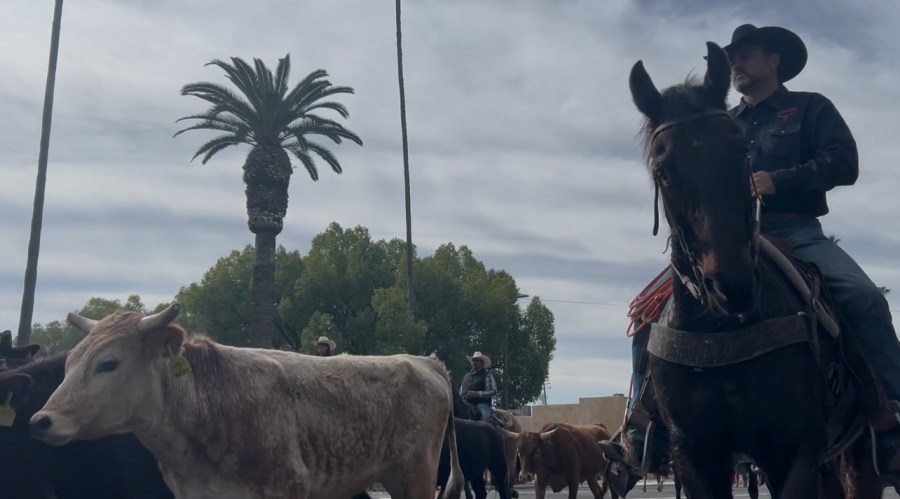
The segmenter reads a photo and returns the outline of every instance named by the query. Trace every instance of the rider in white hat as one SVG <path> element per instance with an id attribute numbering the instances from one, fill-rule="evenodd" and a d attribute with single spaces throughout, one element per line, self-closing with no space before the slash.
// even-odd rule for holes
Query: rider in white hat
<path id="1" fill-rule="evenodd" d="M 325 336 L 320 336 L 316 343 L 316 350 L 315 355 L 318 356 L 327 357 L 332 356 L 336 347 L 336 343 L 332 340 Z"/>
<path id="2" fill-rule="evenodd" d="M 473 355 L 468 357 L 472 370 L 466 374 L 461 384 L 460 391 L 460 395 L 477 408 L 481 414 L 481 421 L 489 421 L 491 414 L 492 399 L 496 393 L 497 389 L 497 385 L 493 375 L 487 370 L 491 365 L 491 359 L 477 350 Z"/>

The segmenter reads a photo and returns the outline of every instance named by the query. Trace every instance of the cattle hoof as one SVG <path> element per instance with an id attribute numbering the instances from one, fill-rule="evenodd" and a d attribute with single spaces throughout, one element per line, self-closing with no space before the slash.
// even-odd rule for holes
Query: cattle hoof
<path id="1" fill-rule="evenodd" d="M 513 489 L 510 494 L 510 497 L 514 499 L 518 498 L 519 496 L 519 495 L 518 491 Z"/>

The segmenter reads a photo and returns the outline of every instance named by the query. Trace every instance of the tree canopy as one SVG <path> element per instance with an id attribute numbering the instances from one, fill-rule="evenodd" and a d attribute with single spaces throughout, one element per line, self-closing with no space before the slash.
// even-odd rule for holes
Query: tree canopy
<path id="1" fill-rule="evenodd" d="M 443 244 L 432 255 L 414 259 L 416 314 L 411 313 L 406 302 L 405 244 L 401 239 L 373 240 L 368 230 L 360 226 L 346 229 L 334 222 L 314 238 L 307 255 L 280 247 L 276 250 L 276 341 L 279 348 L 313 354 L 315 339 L 325 335 L 337 343 L 337 352 L 365 355 L 384 355 L 403 353 L 422 355 L 437 354 L 446 364 L 457 388 L 468 368 L 467 356 L 478 350 L 490 356 L 501 393 L 494 399 L 498 404 L 516 408 L 539 397 L 555 347 L 553 314 L 536 296 L 522 309 L 518 304 L 520 293 L 512 276 L 503 270 L 487 269 L 468 247 Z M 174 298 L 184 307 L 178 321 L 189 333 L 207 335 L 221 343 L 249 347 L 252 304 L 251 284 L 255 254 L 250 245 L 219 259 L 198 281 L 182 287 Z M 62 351 L 74 346 L 83 335 L 63 321 L 54 321 L 45 326 L 36 325 L 34 340 L 50 351 Z M 92 298 L 79 314 L 98 319 L 120 308 L 150 313 L 136 294 L 123 302 Z M 168 305 L 160 304 L 153 311 Z"/>

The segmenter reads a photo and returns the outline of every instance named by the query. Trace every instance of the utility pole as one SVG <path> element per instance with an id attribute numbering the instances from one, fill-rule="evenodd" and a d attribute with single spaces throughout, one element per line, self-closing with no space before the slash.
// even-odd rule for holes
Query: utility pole
<path id="1" fill-rule="evenodd" d="M 52 27 L 48 71 L 46 83 L 43 109 L 38 168 L 30 237 L 24 281 L 24 289 L 20 312 L 20 318 L 16 342 L 20 346 L 29 344 L 31 335 L 39 253 L 43 214 L 52 113 L 61 24 L 63 0 L 56 0 Z"/>

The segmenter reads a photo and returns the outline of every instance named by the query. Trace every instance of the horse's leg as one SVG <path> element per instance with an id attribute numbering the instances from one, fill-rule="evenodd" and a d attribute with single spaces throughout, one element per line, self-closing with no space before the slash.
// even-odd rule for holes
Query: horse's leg
<path id="1" fill-rule="evenodd" d="M 802 447 L 796 452 L 780 484 L 770 476 L 770 490 L 773 499 L 819 499 L 821 487 L 819 472 L 819 461 L 820 451 Z"/>
<path id="2" fill-rule="evenodd" d="M 756 473 L 751 469 L 749 463 L 748 465 L 747 486 L 750 499 L 758 499 L 758 483 Z"/>

